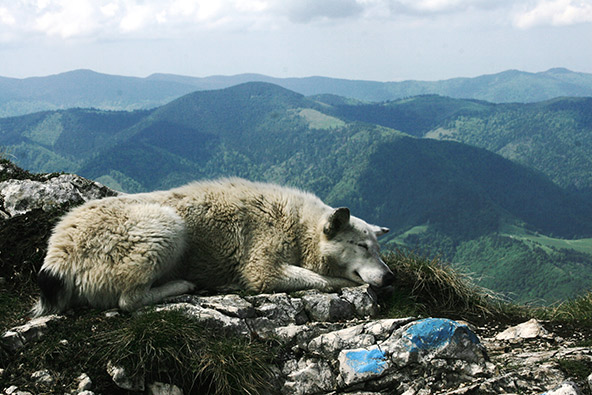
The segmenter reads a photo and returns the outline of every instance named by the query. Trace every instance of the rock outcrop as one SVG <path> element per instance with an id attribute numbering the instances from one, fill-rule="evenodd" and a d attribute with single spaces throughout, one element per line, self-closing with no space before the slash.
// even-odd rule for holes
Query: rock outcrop
<path id="1" fill-rule="evenodd" d="M 119 193 L 100 184 L 76 175 L 68 174 L 51 174 L 36 176 L 31 179 L 21 179 L 11 178 L 0 182 L 0 219 L 5 219 L 28 213 L 36 209 L 47 211 L 58 209 L 64 205 L 77 205 L 89 200 L 115 195 Z M 22 170 L 10 163 L 0 163 L 0 175 L 5 175 L 0 179 L 21 174 Z"/>
<path id="2" fill-rule="evenodd" d="M 218 327 L 236 335 L 278 341 L 289 351 L 281 363 L 273 369 L 274 377 L 270 377 L 267 392 L 273 394 L 363 393 L 416 394 L 485 394 L 520 393 L 577 394 L 581 391 L 562 366 L 562 361 L 576 361 L 585 366 L 592 366 L 592 352 L 589 347 L 580 347 L 545 330 L 532 337 L 524 338 L 519 335 L 509 338 L 466 323 L 442 318 L 373 318 L 365 312 L 378 310 L 378 301 L 373 291 L 367 286 L 344 289 L 341 293 L 321 293 L 317 291 L 306 291 L 289 295 L 284 293 L 243 296 L 233 294 L 213 296 L 182 295 L 157 306 L 156 310 L 179 310 L 213 328 Z M 13 352 L 43 335 L 47 322 L 67 318 L 49 315 L 8 331 L 2 337 L 2 346 Z M 127 377 L 123 368 L 109 364 L 105 368 L 120 388 L 140 392 L 150 388 L 153 394 L 157 387 L 180 393 L 176 383 L 145 383 L 142 378 Z M 87 394 L 92 378 L 82 377 L 78 386 Z M 46 371 L 40 371 L 33 380 L 51 380 Z M 524 325 L 509 329 L 518 334 Z M 543 326 L 539 321 L 531 321 L 528 325 Z"/>

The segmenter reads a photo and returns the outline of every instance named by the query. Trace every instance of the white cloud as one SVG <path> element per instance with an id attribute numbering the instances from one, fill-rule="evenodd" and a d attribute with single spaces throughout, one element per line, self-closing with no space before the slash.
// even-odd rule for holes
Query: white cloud
<path id="1" fill-rule="evenodd" d="M 0 37 L 9 37 L 13 40 L 25 39 L 32 34 L 67 39 L 90 37 L 96 40 L 124 38 L 128 36 L 155 38 L 185 38 L 198 31 L 215 29 L 236 31 L 253 30 L 263 31 L 280 29 L 289 25 L 317 24 L 332 21 L 336 23 L 349 23 L 354 20 L 362 20 L 366 22 L 396 22 L 403 18 L 407 21 L 422 21 L 441 16 L 455 16 L 457 21 L 469 25 L 474 22 L 475 10 L 486 16 L 491 10 L 496 10 L 496 20 L 503 19 L 523 29 L 543 24 L 559 26 L 592 21 L 592 0 L 532 0 L 0 0 Z M 488 18 L 481 17 L 480 22 Z"/>
<path id="2" fill-rule="evenodd" d="M 150 4 L 138 4 L 132 3 L 125 8 L 125 12 L 121 16 L 119 26 L 121 32 L 125 33 L 138 31 L 156 22 L 157 20 L 158 10 Z"/>
<path id="3" fill-rule="evenodd" d="M 39 2 L 38 7 L 41 11 L 34 21 L 34 29 L 49 35 L 67 38 L 86 35 L 94 31 L 97 27 L 97 22 L 95 13 L 92 4 L 85 0 L 63 0 L 57 1 L 53 4 L 46 4 L 49 2 Z"/>
<path id="4" fill-rule="evenodd" d="M 321 1 L 315 0 L 295 0 L 283 1 L 279 0 L 274 2 L 273 6 L 269 8 L 275 11 L 279 15 L 287 17 L 290 21 L 298 23 L 307 23 L 316 20 L 326 20 L 339 19 L 357 16 L 362 14 L 364 10 L 364 5 L 355 0 L 325 0 Z"/>
<path id="5" fill-rule="evenodd" d="M 520 28 L 525 29 L 541 25 L 563 26 L 589 22 L 592 22 L 592 0 L 544 0 L 538 2 L 532 7 L 523 10 L 516 15 L 514 19 L 514 24 Z"/>
<path id="6" fill-rule="evenodd" d="M 12 26 L 16 23 L 16 21 L 14 17 L 7 8 L 3 7 L 0 7 L 0 24 L 2 24 Z"/>
<path id="7" fill-rule="evenodd" d="M 360 2 L 372 6 L 377 9 L 388 10 L 387 13 L 392 17 L 402 16 L 429 17 L 434 15 L 455 13 L 462 14 L 468 11 L 482 10 L 486 11 L 494 9 L 509 9 L 512 4 L 523 2 L 528 0 L 518 0 L 514 1 L 510 0 L 357 0 Z"/>
<path id="8" fill-rule="evenodd" d="M 111 18 L 115 16 L 119 10 L 119 6 L 117 3 L 113 2 L 114 3 L 109 3 L 102 6 L 100 6 L 100 10 L 105 17 Z"/>
<path id="9" fill-rule="evenodd" d="M 396 0 L 391 2 L 392 9 L 397 12 L 408 13 L 439 13 L 461 9 L 466 7 L 470 2 L 463 0 L 419 0 L 415 1 L 411 0 Z"/>

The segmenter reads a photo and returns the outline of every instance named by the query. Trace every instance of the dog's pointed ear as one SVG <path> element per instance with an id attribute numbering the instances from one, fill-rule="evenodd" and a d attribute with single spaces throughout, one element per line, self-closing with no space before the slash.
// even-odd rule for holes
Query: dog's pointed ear
<path id="1" fill-rule="evenodd" d="M 350 209 L 343 207 L 336 209 L 330 214 L 326 223 L 323 229 L 324 234 L 330 239 L 334 237 L 339 231 L 349 224 L 350 218 Z"/>
<path id="2" fill-rule="evenodd" d="M 383 235 L 389 232 L 390 229 L 385 227 L 375 226 L 374 224 L 373 229 L 373 230 L 376 236 L 378 237 Z"/>

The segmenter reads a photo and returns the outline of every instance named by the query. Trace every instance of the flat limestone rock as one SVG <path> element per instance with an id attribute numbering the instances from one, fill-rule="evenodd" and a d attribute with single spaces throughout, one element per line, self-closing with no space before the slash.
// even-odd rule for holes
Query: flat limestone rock
<path id="1" fill-rule="evenodd" d="M 534 318 L 524 323 L 511 327 L 500 333 L 494 337 L 498 340 L 511 340 L 530 339 L 540 337 L 544 338 L 549 337 L 549 332 L 543 327 L 539 321 Z"/>

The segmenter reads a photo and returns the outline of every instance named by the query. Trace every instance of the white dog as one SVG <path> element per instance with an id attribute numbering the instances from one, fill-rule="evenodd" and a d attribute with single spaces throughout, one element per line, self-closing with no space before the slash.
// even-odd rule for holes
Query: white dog
<path id="1" fill-rule="evenodd" d="M 393 274 L 380 258 L 377 238 L 389 229 L 371 225 L 351 215 L 347 208 L 332 209 L 312 194 L 271 184 L 255 183 L 235 178 L 216 181 L 192 183 L 172 190 L 106 198 L 89 202 L 69 212 L 56 227 L 49 241 L 48 253 L 38 276 L 42 296 L 32 311 L 35 316 L 64 311 L 71 306 L 86 305 L 103 308 L 117 307 L 128 312 L 166 297 L 189 292 L 195 288 L 214 289 L 223 286 L 234 286 L 258 292 L 289 291 L 314 288 L 327 291 L 364 283 L 379 287 L 393 283 Z"/>

